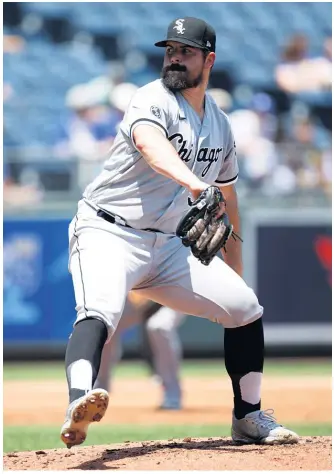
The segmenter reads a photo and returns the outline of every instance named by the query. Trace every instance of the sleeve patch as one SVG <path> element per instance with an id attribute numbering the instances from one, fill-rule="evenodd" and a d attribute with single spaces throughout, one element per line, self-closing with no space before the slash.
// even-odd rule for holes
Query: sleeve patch
<path id="1" fill-rule="evenodd" d="M 161 119 L 161 114 L 162 116 L 160 108 L 156 106 L 151 106 L 150 109 L 151 113 L 156 117 L 160 119 Z"/>

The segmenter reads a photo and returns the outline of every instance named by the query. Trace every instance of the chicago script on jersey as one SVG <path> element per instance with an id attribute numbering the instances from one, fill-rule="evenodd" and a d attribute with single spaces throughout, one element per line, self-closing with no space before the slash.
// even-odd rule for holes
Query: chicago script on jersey
<path id="1" fill-rule="evenodd" d="M 223 148 L 212 148 L 204 147 L 199 149 L 196 157 L 196 161 L 199 162 L 208 163 L 206 167 L 202 170 L 201 174 L 203 178 L 208 172 L 213 163 L 217 162 L 219 160 L 221 152 L 223 151 Z M 180 146 L 178 147 L 174 145 L 180 157 L 183 161 L 187 163 L 191 160 L 191 155 L 193 150 L 193 146 L 188 148 L 187 140 L 184 140 L 182 133 L 175 133 L 168 138 L 170 142 L 176 141 L 174 142 Z"/>

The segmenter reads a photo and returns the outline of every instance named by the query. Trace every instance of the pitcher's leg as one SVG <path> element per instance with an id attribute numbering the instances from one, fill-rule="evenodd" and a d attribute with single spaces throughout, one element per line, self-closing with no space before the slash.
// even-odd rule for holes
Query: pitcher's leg
<path id="1" fill-rule="evenodd" d="M 156 369 L 154 362 L 153 353 L 149 337 L 147 325 L 148 320 L 162 307 L 157 303 L 152 301 L 146 300 L 146 304 L 141 305 L 142 311 L 142 323 L 139 328 L 140 332 L 141 345 L 140 350 L 140 356 L 147 366 L 150 375 L 157 383 L 161 382 L 161 377 L 157 374 Z"/>
<path id="2" fill-rule="evenodd" d="M 94 384 L 94 388 L 102 388 L 110 393 L 112 389 L 112 380 L 114 368 L 116 367 L 117 363 L 121 360 L 122 354 L 120 322 L 115 332 L 109 341 L 105 343 L 104 347 L 103 347 L 100 366 L 98 374 Z"/>
<path id="3" fill-rule="evenodd" d="M 61 432 L 61 438 L 68 447 L 82 443 L 86 437 L 88 426 L 93 421 L 100 421 L 108 405 L 108 393 L 103 389 L 92 389 L 99 371 L 102 351 L 107 338 L 112 336 L 116 329 L 124 307 L 126 297 L 132 286 L 141 281 L 146 272 L 145 267 L 140 258 L 133 262 L 133 252 L 128 243 L 118 235 L 99 228 L 90 226 L 89 219 L 82 219 L 75 222 L 70 242 L 71 255 L 69 268 L 72 275 L 76 301 L 77 317 L 72 334 L 67 345 L 65 364 L 69 389 L 70 403 Z"/>
<path id="4" fill-rule="evenodd" d="M 69 405 L 66 414 L 65 421 L 61 430 L 61 438 L 68 448 L 80 444 L 85 440 L 89 424 L 94 421 L 99 421 L 104 415 L 108 405 L 108 393 L 102 389 L 92 390 L 93 385 L 99 369 L 102 349 L 107 338 L 107 328 L 104 322 L 98 319 L 92 318 L 87 318 L 78 322 L 74 329 L 67 346 L 65 360 L 66 372 L 69 390 Z"/>
<path id="5" fill-rule="evenodd" d="M 102 388 L 109 392 L 112 390 L 112 379 L 115 367 L 121 359 L 123 350 L 122 347 L 121 337 L 123 332 L 141 321 L 140 311 L 127 299 L 122 316 L 118 324 L 116 331 L 108 342 L 106 342 L 103 348 L 99 372 L 94 384 L 94 388 Z"/>
<path id="6" fill-rule="evenodd" d="M 75 229 L 71 244 L 70 271 L 72 275 L 76 301 L 77 319 L 67 346 L 66 367 L 68 372 L 69 361 L 71 365 L 71 376 L 68 380 L 69 390 L 78 389 L 74 384 L 86 373 L 91 372 L 90 385 L 86 386 L 85 390 L 91 390 L 99 371 L 102 349 L 109 333 L 109 337 L 115 331 L 122 313 L 126 297 L 130 284 L 122 260 L 117 257 L 122 254 L 122 242 L 115 237 L 99 229 L 83 231 L 79 236 Z M 103 339 L 102 344 L 96 345 L 95 333 L 89 330 L 92 325 L 91 320 L 93 320 L 95 332 L 99 328 L 99 342 Z M 116 259 L 110 250 L 110 245 L 116 246 L 118 253 Z M 86 365 L 78 364 L 81 360 L 85 361 Z M 84 369 L 90 365 L 91 369 Z M 86 384 L 89 379 L 86 375 Z M 94 321 L 100 321 L 99 325 Z"/>
<path id="7" fill-rule="evenodd" d="M 298 435 L 276 422 L 271 410 L 264 411 L 260 409 L 261 397 L 261 387 L 264 353 L 264 344 L 262 318 L 263 308 L 259 304 L 255 294 L 238 275 L 219 258 L 215 258 L 208 267 L 203 266 L 190 254 L 189 249 L 181 249 L 174 254 L 174 258 L 169 258 L 165 274 L 156 282 L 158 287 L 150 289 L 151 293 L 148 297 L 155 299 L 161 304 L 167 305 L 186 314 L 192 314 L 210 319 L 220 323 L 225 326 L 225 351 L 226 367 L 231 379 L 234 395 L 234 409 L 232 419 L 232 436 L 235 441 L 245 443 L 281 444 L 298 442 Z"/>
<path id="8" fill-rule="evenodd" d="M 168 409 L 179 409 L 181 406 L 181 391 L 179 375 L 180 364 L 182 355 L 182 349 L 180 339 L 177 330 L 184 317 L 183 314 L 178 313 L 166 307 L 161 307 L 154 315 L 149 318 L 146 324 L 149 339 L 153 354 L 153 358 L 157 374 L 161 377 L 164 393 L 164 399 L 161 408 Z"/>
<path id="9" fill-rule="evenodd" d="M 226 369 L 231 379 L 234 396 L 234 416 L 238 419 L 244 418 L 249 413 L 261 409 L 261 387 L 264 358 L 264 339 L 262 317 L 250 324 L 236 328 L 226 328 L 224 334 L 224 343 L 225 363 Z"/>
<path id="10" fill-rule="evenodd" d="M 263 308 L 259 304 L 256 296 L 252 289 L 248 287 L 244 280 L 219 258 L 215 258 L 207 268 L 191 256 L 188 261 L 191 278 L 191 286 L 196 295 L 200 295 L 219 305 L 223 311 L 221 315 L 214 315 L 214 319 L 224 325 L 225 329 L 224 337 L 225 361 L 227 370 L 232 382 L 234 397 L 234 415 L 239 419 L 243 418 L 249 413 L 260 410 L 261 389 L 264 355 L 264 342 L 262 316 Z M 180 284 L 187 287 L 188 280 L 185 274 L 180 280 Z"/>
<path id="11" fill-rule="evenodd" d="M 141 294 L 163 305 L 182 313 L 202 317 L 221 324 L 225 327 L 232 328 L 249 324 L 262 316 L 263 310 L 254 292 L 237 273 L 232 270 L 224 261 L 217 257 L 213 259 L 209 266 L 205 266 L 192 256 L 188 248 L 182 247 L 169 258 L 164 271 L 159 276 L 154 283 L 154 287 L 140 289 Z"/>
<path id="12" fill-rule="evenodd" d="M 105 324 L 100 320 L 92 318 L 88 318 L 79 322 L 76 326 L 71 336 L 66 350 L 65 359 L 66 373 L 69 390 L 69 401 L 71 404 L 74 400 L 83 396 L 91 389 L 99 371 L 101 357 L 101 353 L 107 337 L 107 329 Z M 83 340 L 89 342 L 89 344 L 83 344 Z"/>

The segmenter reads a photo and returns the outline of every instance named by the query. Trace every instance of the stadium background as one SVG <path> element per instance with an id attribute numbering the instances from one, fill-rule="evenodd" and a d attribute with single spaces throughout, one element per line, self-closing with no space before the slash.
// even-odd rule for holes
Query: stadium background
<path id="1" fill-rule="evenodd" d="M 294 403 L 284 398 L 279 408 L 285 422 L 291 420 L 309 434 L 327 434 L 331 420 L 329 376 L 330 359 L 310 360 L 306 357 L 331 356 L 331 191 L 332 179 L 331 4 L 319 2 L 301 3 L 118 3 L 4 2 L 4 297 L 4 395 L 5 449 L 34 449 L 59 446 L 56 425 L 61 423 L 66 402 L 64 381 L 60 365 L 48 360 L 62 357 L 74 318 L 74 302 L 71 280 L 67 272 L 67 228 L 83 188 L 101 168 L 129 99 L 136 88 L 159 77 L 162 61 L 161 50 L 152 45 L 165 34 L 168 23 L 177 17 L 197 16 L 213 24 L 217 33 L 217 58 L 209 86 L 220 107 L 229 114 L 236 139 L 240 168 L 238 185 L 244 240 L 245 278 L 256 290 L 265 309 L 265 328 L 268 354 L 290 356 L 289 362 L 267 364 L 269 374 L 279 376 L 268 401 L 298 375 L 302 376 Z M 146 367 L 136 361 L 143 353 L 140 328 L 136 327 L 124 333 L 125 358 L 133 358 L 135 362 L 121 364 L 114 402 L 118 409 L 116 432 L 106 425 L 101 434 L 111 440 L 169 438 L 172 422 L 175 435 L 224 433 L 231 408 L 221 408 L 217 391 L 213 382 L 224 378 L 223 363 L 214 358 L 223 356 L 223 330 L 212 323 L 189 317 L 180 329 L 186 361 L 183 370 L 186 398 L 185 419 L 158 415 L 154 411 L 159 389 L 148 379 Z M 137 407 L 151 427 L 129 427 L 130 419 L 121 413 L 134 413 Z M 31 400 L 41 392 L 49 395 L 41 403 L 45 409 L 37 415 Z M 142 408 L 131 397 L 134 382 L 140 393 L 149 394 Z M 22 403 L 15 390 L 24 386 L 27 402 Z M 210 418 L 203 401 L 215 399 Z M 202 377 L 209 392 L 198 390 L 196 384 Z M 297 411 L 298 396 L 304 396 L 304 410 Z M 204 365 L 187 360 L 206 357 Z M 188 409 L 198 415 L 191 422 Z M 40 362 L 24 364 L 31 358 Z"/>

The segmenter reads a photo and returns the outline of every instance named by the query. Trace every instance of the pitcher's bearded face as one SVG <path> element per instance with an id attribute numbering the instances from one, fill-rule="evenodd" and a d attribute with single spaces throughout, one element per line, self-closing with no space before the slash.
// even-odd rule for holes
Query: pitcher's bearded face
<path id="1" fill-rule="evenodd" d="M 203 72 L 204 58 L 202 50 L 198 48 L 193 48 L 183 44 L 174 42 L 170 42 L 166 48 L 164 63 L 161 75 L 163 83 L 166 87 L 172 91 L 178 91 L 196 87 L 202 83 L 203 77 Z"/>

